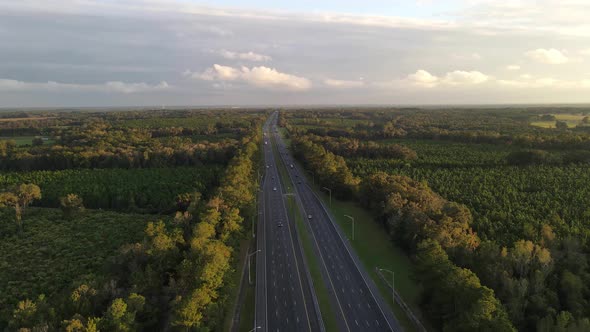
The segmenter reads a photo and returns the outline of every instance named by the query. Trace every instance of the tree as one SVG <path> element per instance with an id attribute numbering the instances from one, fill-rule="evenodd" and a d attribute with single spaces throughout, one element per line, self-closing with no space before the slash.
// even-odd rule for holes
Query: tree
<path id="1" fill-rule="evenodd" d="M 555 125 L 556 129 L 565 130 L 563 129 L 568 129 L 568 125 L 567 122 L 563 121 L 556 120 Z"/>
<path id="2" fill-rule="evenodd" d="M 73 218 L 75 216 L 84 211 L 83 199 L 79 197 L 75 194 L 69 194 L 66 196 L 60 198 L 60 208 L 62 211 L 64 218 L 69 219 Z"/>
<path id="3" fill-rule="evenodd" d="M 33 200 L 40 199 L 42 196 L 40 187 L 34 184 L 21 184 L 16 187 L 14 191 L 15 195 L 18 197 L 20 205 L 21 205 L 24 211 Z"/>
<path id="4" fill-rule="evenodd" d="M 43 145 L 43 139 L 39 137 L 35 137 L 32 141 L 32 146 L 39 146 Z"/>
<path id="5" fill-rule="evenodd" d="M 17 223 L 20 233 L 23 227 L 22 216 L 26 208 L 33 200 L 41 198 L 41 192 L 40 188 L 36 185 L 32 184 L 21 184 L 14 188 L 10 191 L 0 193 L 0 207 L 4 207 L 9 206 L 14 208 L 15 214 L 15 219 Z"/>

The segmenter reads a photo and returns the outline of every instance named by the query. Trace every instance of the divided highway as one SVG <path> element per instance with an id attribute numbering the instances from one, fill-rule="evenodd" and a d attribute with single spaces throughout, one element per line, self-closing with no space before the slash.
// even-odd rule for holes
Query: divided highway
<path id="1" fill-rule="evenodd" d="M 319 249 L 319 256 L 320 264 L 326 278 L 327 287 L 331 290 L 331 303 L 335 313 L 339 316 L 340 330 L 345 331 L 403 331 L 390 309 L 379 293 L 377 287 L 370 278 L 342 232 L 332 219 L 326 208 L 308 184 L 305 176 L 295 164 L 280 136 L 276 132 L 276 116 L 273 115 L 272 131 L 276 138 L 279 152 L 294 185 L 300 204 L 305 216 L 309 216 L 308 220 L 316 250 Z"/>
<path id="2" fill-rule="evenodd" d="M 254 330 L 259 331 L 279 332 L 286 331 L 318 331 L 322 330 L 321 316 L 316 305 L 317 301 L 308 277 L 307 269 L 295 229 L 294 221 L 289 219 L 284 199 L 282 187 L 270 140 L 270 124 L 276 121 L 276 113 L 269 118 L 264 127 L 265 136 L 264 153 L 266 169 L 261 189 L 259 209 L 261 213 L 257 227 L 256 282 L 255 317 Z"/>

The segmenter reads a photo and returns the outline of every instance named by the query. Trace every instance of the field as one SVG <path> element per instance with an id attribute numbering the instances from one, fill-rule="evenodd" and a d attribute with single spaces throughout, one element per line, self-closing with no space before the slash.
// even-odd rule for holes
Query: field
<path id="1" fill-rule="evenodd" d="M 49 119 L 51 117 L 36 117 L 32 116 L 34 117 L 27 117 L 17 118 L 19 117 L 11 118 L 0 118 L 0 122 L 8 122 L 27 121 L 32 121 Z"/>
<path id="2" fill-rule="evenodd" d="M 56 209 L 46 209 L 32 208 L 25 214 L 23 234 L 18 235 L 12 218 L 5 214 L 0 220 L 0 295 L 0 309 L 0 326 L 17 301 L 27 298 L 36 299 L 38 295 L 43 294 L 50 298 L 65 289 L 71 287 L 73 282 L 91 279 L 93 275 L 104 275 L 105 265 L 109 258 L 115 255 L 121 245 L 141 240 L 146 223 L 159 217 L 134 214 L 123 214 L 111 212 L 89 211 L 75 220 L 64 220 L 60 211 Z"/>
<path id="3" fill-rule="evenodd" d="M 176 208 L 175 199 L 178 194 L 197 192 L 207 194 L 210 187 L 215 184 L 215 180 L 223 168 L 220 164 L 196 167 L 157 168 L 139 169 L 75 169 L 59 171 L 41 171 L 0 173 L 0 187 L 23 183 L 33 183 L 39 185 L 44 196 L 35 204 L 44 207 L 59 207 L 59 198 L 73 192 L 83 198 L 86 207 L 119 210 L 134 210 L 148 212 L 171 212 Z"/>
<path id="4" fill-rule="evenodd" d="M 13 137 L 0 137 L 0 140 L 14 140 L 17 146 L 21 146 L 32 145 L 32 142 L 34 138 L 38 137 L 40 136 L 17 136 Z M 55 140 L 47 137 L 41 137 L 44 138 L 43 144 L 46 145 L 50 145 L 55 143 Z"/>
<path id="5" fill-rule="evenodd" d="M 566 122 L 569 128 L 573 128 L 577 126 L 588 126 L 588 124 L 581 121 L 588 115 L 582 114 L 555 114 L 554 116 L 556 120 L 562 121 Z M 556 121 L 532 121 L 531 126 L 543 128 L 556 128 Z"/>

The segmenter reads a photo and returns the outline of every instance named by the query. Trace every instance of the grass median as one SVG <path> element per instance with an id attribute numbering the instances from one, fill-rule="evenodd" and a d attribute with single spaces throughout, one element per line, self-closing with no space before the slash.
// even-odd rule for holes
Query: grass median
<path id="1" fill-rule="evenodd" d="M 323 280 L 318 259 L 315 253 L 310 235 L 307 229 L 303 218 L 301 212 L 293 195 L 293 184 L 289 177 L 285 166 L 280 159 L 276 144 L 272 144 L 275 157 L 275 161 L 278 168 L 281 179 L 287 194 L 287 207 L 289 215 L 295 222 L 299 237 L 312 280 L 316 296 L 318 300 L 323 322 L 327 332 L 338 331 L 338 326 L 334 312 L 331 305 L 328 290 Z"/>

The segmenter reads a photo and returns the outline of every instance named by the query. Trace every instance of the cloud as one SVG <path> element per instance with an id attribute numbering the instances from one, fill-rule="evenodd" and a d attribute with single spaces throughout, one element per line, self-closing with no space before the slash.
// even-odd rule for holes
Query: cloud
<path id="1" fill-rule="evenodd" d="M 568 57 L 566 56 L 560 51 L 554 48 L 548 49 L 539 48 L 539 49 L 529 51 L 525 53 L 526 56 L 535 61 L 540 63 L 551 64 L 563 64 L 569 61 Z"/>
<path id="2" fill-rule="evenodd" d="M 355 88 L 362 87 L 366 84 L 361 80 L 356 81 L 352 80 L 344 80 L 330 79 L 326 79 L 323 81 L 324 85 L 335 88 L 341 88 L 345 89 L 350 88 Z"/>
<path id="3" fill-rule="evenodd" d="M 246 53 L 241 53 L 224 50 L 222 50 L 219 52 L 221 56 L 227 59 L 235 59 L 252 61 L 256 62 L 260 62 L 269 61 L 273 58 L 267 55 L 259 54 L 250 51 Z"/>
<path id="4" fill-rule="evenodd" d="M 486 75 L 478 71 L 465 71 L 457 70 L 452 72 L 447 73 L 442 81 L 443 83 L 452 85 L 475 84 L 479 84 L 485 82 L 489 80 L 489 76 Z"/>
<path id="5" fill-rule="evenodd" d="M 524 78 L 522 74 L 521 80 L 497 80 L 497 83 L 501 86 L 509 87 L 514 88 L 521 88 L 534 89 L 543 88 L 566 89 L 586 89 L 590 88 L 590 79 L 572 80 L 562 80 L 548 77 L 533 79 L 529 76 Z"/>
<path id="6" fill-rule="evenodd" d="M 184 75 L 203 80 L 212 81 L 242 81 L 254 86 L 265 88 L 282 88 L 290 90 L 307 90 L 311 88 L 311 81 L 306 78 L 280 72 L 273 68 L 263 66 L 259 66 L 250 68 L 243 66 L 239 68 L 214 64 L 213 67 L 207 69 L 201 73 L 193 73 L 189 71 L 184 73 Z"/>
<path id="7" fill-rule="evenodd" d="M 590 56 L 590 48 L 588 48 L 586 49 L 580 50 L 578 53 L 581 55 L 586 56 Z"/>
<path id="8" fill-rule="evenodd" d="M 62 83 L 50 81 L 44 83 L 32 82 L 27 82 L 9 79 L 0 79 L 0 91 L 41 91 L 64 92 L 72 91 L 103 92 L 121 93 L 126 94 L 164 90 L 170 88 L 167 82 L 163 81 L 155 85 L 151 85 L 143 82 L 137 83 L 127 83 L 119 81 L 111 81 L 100 84 L 84 84 Z"/>
<path id="9" fill-rule="evenodd" d="M 518 65 L 510 65 L 506 66 L 506 69 L 512 71 L 517 71 L 521 69 L 522 68 Z"/>
<path id="10" fill-rule="evenodd" d="M 414 84 L 415 85 L 424 87 L 428 87 L 428 88 L 436 86 L 439 82 L 439 78 L 438 77 L 431 74 L 427 71 L 420 69 L 414 73 L 407 76 L 407 80 Z"/>
<path id="11" fill-rule="evenodd" d="M 413 84 L 413 85 L 430 88 L 442 85 L 449 85 L 453 86 L 458 85 L 474 85 L 483 83 L 489 80 L 490 77 L 478 71 L 467 71 L 457 70 L 447 73 L 442 77 L 438 77 L 425 70 L 420 69 L 414 73 L 407 76 L 406 80 Z"/>

